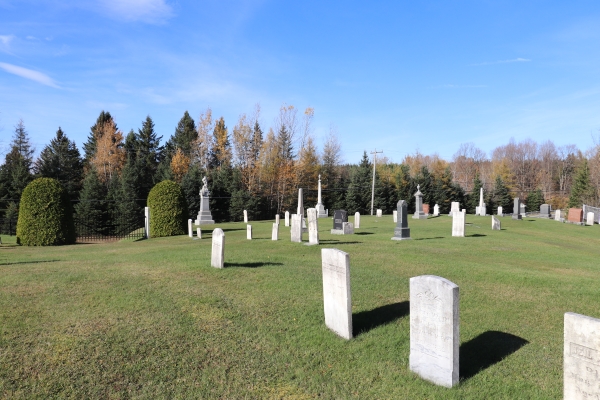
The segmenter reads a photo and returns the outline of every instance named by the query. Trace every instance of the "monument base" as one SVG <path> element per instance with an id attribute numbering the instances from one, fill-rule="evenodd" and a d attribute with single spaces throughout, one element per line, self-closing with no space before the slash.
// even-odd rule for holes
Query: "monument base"
<path id="1" fill-rule="evenodd" d="M 421 211 L 418 211 L 414 213 L 412 217 L 414 219 L 427 219 L 428 217 L 425 213 Z"/>
<path id="2" fill-rule="evenodd" d="M 521 214 L 517 215 L 514 215 L 513 213 L 512 218 L 512 219 L 516 220 L 520 220 L 522 219 L 522 215 Z"/>
<path id="3" fill-rule="evenodd" d="M 342 229 L 331 229 L 330 233 L 334 235 L 344 235 L 344 230 Z"/>
<path id="4" fill-rule="evenodd" d="M 316 208 L 317 214 L 317 218 L 327 218 L 328 216 L 328 208 L 327 211 L 321 203 L 317 204 L 315 208 Z"/>
<path id="5" fill-rule="evenodd" d="M 396 228 L 394 231 L 394 237 L 391 238 L 391 240 L 406 240 L 411 239 L 410 234 L 410 228 Z"/>

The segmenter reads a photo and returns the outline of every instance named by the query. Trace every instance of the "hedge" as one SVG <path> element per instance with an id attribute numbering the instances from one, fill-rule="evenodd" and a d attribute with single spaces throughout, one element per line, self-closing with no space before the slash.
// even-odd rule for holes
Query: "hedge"
<path id="1" fill-rule="evenodd" d="M 167 180 L 159 183 L 152 188 L 148 196 L 147 203 L 150 210 L 150 237 L 159 237 L 181 235 L 185 233 L 187 212 L 187 204 L 181 187 L 174 181 Z"/>
<path id="2" fill-rule="evenodd" d="M 70 244 L 75 243 L 76 237 L 71 204 L 66 191 L 57 179 L 47 178 L 38 178 L 31 182 L 24 190 L 21 197 L 19 208 L 19 215 L 17 223 L 17 243 L 29 246 L 41 246 Z"/>

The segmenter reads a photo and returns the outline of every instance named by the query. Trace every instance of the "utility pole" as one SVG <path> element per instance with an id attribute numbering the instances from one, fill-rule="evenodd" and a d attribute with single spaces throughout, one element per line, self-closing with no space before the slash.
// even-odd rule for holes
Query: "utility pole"
<path id="1" fill-rule="evenodd" d="M 379 152 L 375 149 L 374 151 L 369 154 L 373 154 L 374 157 L 373 162 L 373 171 L 372 190 L 371 209 L 371 216 L 373 215 L 374 207 L 374 196 L 375 178 L 375 174 L 376 158 L 376 154 L 379 153 L 383 153 L 383 151 L 379 151 Z"/>

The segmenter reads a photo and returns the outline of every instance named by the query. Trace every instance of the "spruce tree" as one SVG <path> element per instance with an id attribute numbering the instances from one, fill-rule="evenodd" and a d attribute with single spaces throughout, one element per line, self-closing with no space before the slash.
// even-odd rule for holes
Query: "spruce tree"
<path id="1" fill-rule="evenodd" d="M 545 203 L 544 195 L 541 189 L 538 189 L 528 193 L 526 201 L 526 208 L 528 212 L 536 212 L 540 210 L 540 206 Z"/>
<path id="2" fill-rule="evenodd" d="M 433 201 L 438 204 L 440 214 L 445 214 L 450 212 L 452 202 L 461 202 L 463 199 L 463 192 L 461 187 L 452 181 L 452 172 L 448 166 L 438 178 L 434 180 L 434 197 Z"/>
<path id="3" fill-rule="evenodd" d="M 110 121 L 114 122 L 111 115 L 107 110 L 106 113 L 103 109 L 98 117 L 96 123 L 91 127 L 87 142 L 83 144 L 84 152 L 84 164 L 88 165 L 87 164 L 94 156 L 96 152 L 96 145 L 99 133 L 100 134 L 102 125 Z M 116 133 L 118 129 L 115 123 L 114 128 Z"/>
<path id="4" fill-rule="evenodd" d="M 477 174 L 474 179 L 473 184 L 473 188 L 467 199 L 467 213 L 471 214 L 475 214 L 476 209 L 479 205 L 480 195 L 480 190 L 483 185 L 480 179 L 479 174 Z"/>
<path id="5" fill-rule="evenodd" d="M 435 198 L 434 179 L 426 166 L 422 166 L 421 169 L 415 178 L 416 184 L 420 185 L 420 190 L 423 195 L 423 204 L 430 204 L 430 210 L 433 211 L 433 206 L 435 203 Z M 414 192 L 412 197 L 414 198 Z"/>
<path id="6" fill-rule="evenodd" d="M 372 178 L 371 174 L 372 166 L 365 151 L 359 166 L 352 168 L 350 184 L 346 196 L 346 204 L 348 213 L 351 214 L 358 212 L 362 214 L 370 214 L 371 206 L 371 200 Z"/>
<path id="7" fill-rule="evenodd" d="M 200 197 L 199 193 L 202 185 L 201 181 L 204 174 L 197 164 L 192 164 L 187 172 L 183 177 L 181 182 L 181 186 L 188 208 L 188 218 L 195 218 L 200 208 Z"/>
<path id="8" fill-rule="evenodd" d="M 584 159 L 577 171 L 571 189 L 568 205 L 568 207 L 581 207 L 585 203 L 591 204 L 595 202 L 594 195 L 594 191 L 590 179 L 590 174 L 587 159 Z"/>
<path id="9" fill-rule="evenodd" d="M 158 167 L 159 161 L 161 160 L 163 148 L 159 144 L 162 137 L 157 135 L 154 129 L 154 124 L 150 116 L 147 116 L 136 136 L 135 146 L 135 167 L 138 169 L 137 173 L 139 176 L 139 192 L 138 194 L 140 199 L 146 199 L 149 192 L 155 184 L 155 177 Z"/>
<path id="10" fill-rule="evenodd" d="M 399 200 L 405 200 L 409 211 L 412 209 L 414 213 L 414 207 L 415 199 L 413 195 L 413 188 L 416 188 L 416 184 L 414 184 L 413 180 L 410 175 L 410 170 L 409 165 L 401 164 L 398 172 L 397 172 L 395 177 L 397 190 L 397 198 L 396 205 Z M 396 209 L 396 206 L 393 208 Z"/>
<path id="11" fill-rule="evenodd" d="M 78 202 L 75 206 L 76 226 L 78 236 L 92 234 L 96 232 L 100 232 L 104 224 L 106 211 L 106 186 L 101 182 L 95 169 L 92 167 L 88 171 L 84 179 Z"/>
<path id="12" fill-rule="evenodd" d="M 11 144 L 10 151 L 6 154 L 4 163 L 0 168 L 0 200 L 10 200 L 14 202 L 18 205 L 22 193 L 25 187 L 33 180 L 33 176 L 31 172 L 34 151 L 22 120 L 21 119 L 15 127 L 15 132 Z"/>
<path id="13" fill-rule="evenodd" d="M 497 207 L 501 206 L 503 209 L 503 214 L 509 214 L 513 212 L 513 199 L 510 194 L 509 190 L 503 181 L 500 175 L 496 177 L 493 193 L 493 202 L 495 209 L 492 210 L 497 214 Z"/>
<path id="14" fill-rule="evenodd" d="M 188 157 L 191 157 L 192 149 L 194 143 L 198 137 L 198 131 L 197 133 L 195 122 L 186 110 L 183 116 L 180 120 L 173 135 L 167 142 L 165 146 L 165 155 L 168 157 L 172 157 L 177 149 L 181 149 L 184 154 Z"/>

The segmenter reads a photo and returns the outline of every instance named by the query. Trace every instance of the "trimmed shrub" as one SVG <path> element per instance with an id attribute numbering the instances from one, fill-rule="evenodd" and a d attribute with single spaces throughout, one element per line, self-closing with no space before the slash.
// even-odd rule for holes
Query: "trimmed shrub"
<path id="1" fill-rule="evenodd" d="M 50 178 L 38 178 L 30 183 L 24 190 L 21 196 L 19 214 L 17 225 L 17 243 L 29 246 L 41 246 L 70 244 L 74 243 L 76 238 L 73 219 L 73 213 L 68 194 L 57 179 Z"/>
<path id="2" fill-rule="evenodd" d="M 181 235 L 185 233 L 186 226 L 187 206 L 183 192 L 180 186 L 174 181 L 166 180 L 159 183 L 152 188 L 148 196 L 147 203 L 150 210 L 150 237 L 159 237 Z"/>

